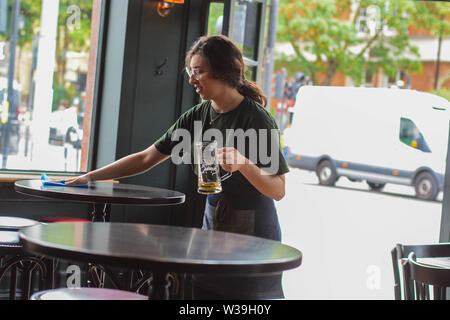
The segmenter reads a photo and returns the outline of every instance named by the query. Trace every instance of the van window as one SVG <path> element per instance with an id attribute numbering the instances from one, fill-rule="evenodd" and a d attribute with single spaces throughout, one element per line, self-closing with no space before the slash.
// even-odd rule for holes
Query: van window
<path id="1" fill-rule="evenodd" d="M 431 151 L 422 134 L 412 120 L 405 118 L 401 118 L 400 121 L 400 136 L 399 134 L 400 141 L 413 148 L 420 150 L 424 152 L 431 152 Z"/>

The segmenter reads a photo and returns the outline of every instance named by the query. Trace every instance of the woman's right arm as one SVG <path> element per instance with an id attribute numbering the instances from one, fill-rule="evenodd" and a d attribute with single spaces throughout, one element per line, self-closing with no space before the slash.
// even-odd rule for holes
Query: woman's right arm
<path id="1" fill-rule="evenodd" d="M 115 179 L 132 176 L 142 173 L 150 169 L 169 158 L 170 158 L 170 155 L 166 155 L 158 151 L 154 145 L 142 151 L 127 156 L 101 168 L 87 173 L 81 176 L 66 181 L 66 185 L 79 184 L 84 184 L 90 181 L 107 180 Z"/>

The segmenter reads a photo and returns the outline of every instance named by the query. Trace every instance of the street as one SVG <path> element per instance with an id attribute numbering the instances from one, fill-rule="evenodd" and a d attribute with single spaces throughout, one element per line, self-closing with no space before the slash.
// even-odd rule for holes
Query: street
<path id="1" fill-rule="evenodd" d="M 17 154 L 12 154 L 8 155 L 7 165 L 7 169 L 31 170 L 42 171 L 59 171 L 78 172 L 80 167 L 81 149 L 76 149 L 70 144 L 61 145 L 41 144 L 42 150 L 37 155 L 33 154 L 33 143 L 29 143 L 27 156 L 25 156 L 25 147 L 26 140 L 24 136 L 22 136 L 19 142 Z"/>
<path id="2" fill-rule="evenodd" d="M 345 178 L 340 178 L 335 187 L 319 186 L 315 173 L 291 168 L 286 177 L 286 197 L 276 204 L 282 231 L 282 242 L 298 249 L 303 253 L 303 264 L 296 269 L 284 272 L 283 285 L 286 299 L 394 299 L 392 262 L 390 252 L 396 244 L 438 243 L 439 237 L 442 203 L 442 191 L 439 195 L 437 201 L 423 201 L 415 198 L 413 187 L 393 185 L 388 184 L 382 192 L 371 192 L 365 182 L 351 182 Z"/>

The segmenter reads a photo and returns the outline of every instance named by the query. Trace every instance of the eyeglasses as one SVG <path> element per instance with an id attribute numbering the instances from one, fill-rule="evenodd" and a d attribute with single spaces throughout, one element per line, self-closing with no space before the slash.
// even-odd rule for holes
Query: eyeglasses
<path id="1" fill-rule="evenodd" d="M 192 70 L 188 67 L 186 67 L 185 70 L 189 78 L 193 78 L 193 79 L 198 81 L 203 73 L 206 73 L 204 72 L 200 72 L 197 70 Z"/>

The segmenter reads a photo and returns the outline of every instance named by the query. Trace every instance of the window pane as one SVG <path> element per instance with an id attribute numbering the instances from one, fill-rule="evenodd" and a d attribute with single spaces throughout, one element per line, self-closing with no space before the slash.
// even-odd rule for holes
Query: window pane
<path id="1" fill-rule="evenodd" d="M 212 2 L 210 5 L 209 10 L 208 23 L 208 27 L 207 34 L 210 35 L 218 34 L 222 34 L 223 23 L 224 5 L 223 3 Z"/>
<path id="2" fill-rule="evenodd" d="M 256 77 L 256 67 L 251 67 L 247 66 L 245 72 L 245 78 L 250 80 L 254 81 Z"/>
<path id="3" fill-rule="evenodd" d="M 397 244 L 435 243 L 448 236 L 446 225 L 448 210 L 442 201 L 449 196 L 444 186 L 449 131 L 450 89 L 450 37 L 449 18 L 450 2 L 439 1 L 378 0 L 338 1 L 302 0 L 280 0 L 278 14 L 275 73 L 286 70 L 288 83 L 298 73 L 303 73 L 310 85 L 302 85 L 295 97 L 295 106 L 287 109 L 293 116 L 277 118 L 291 171 L 286 176 L 286 196 L 276 203 L 284 241 L 298 248 L 306 255 L 310 254 L 310 264 L 285 273 L 283 289 L 287 299 L 393 299 L 391 249 Z M 281 81 L 274 81 L 274 88 L 281 87 Z M 420 174 L 425 169 L 434 176 Z M 317 187 L 318 183 L 329 187 Z"/>
<path id="4" fill-rule="evenodd" d="M 0 87 L 0 106 L 1 112 L 0 135 L 1 168 L 9 170 L 35 170 L 76 172 L 86 169 L 92 93 L 92 81 L 95 70 L 95 61 L 100 4 L 101 0 L 0 0 Z"/>
<path id="5" fill-rule="evenodd" d="M 230 33 L 231 38 L 243 52 L 244 56 L 244 61 L 247 67 L 246 73 L 246 78 L 255 81 L 257 77 L 258 55 L 258 43 L 260 31 L 260 25 L 259 21 L 262 8 L 262 4 L 258 2 L 249 0 L 243 1 L 236 1 L 233 10 L 233 20 Z M 211 2 L 209 6 L 209 11 L 207 28 L 207 35 L 223 34 L 224 5 L 223 2 Z"/>
<path id="6" fill-rule="evenodd" d="M 231 38 L 237 43 L 243 51 L 245 57 L 254 60 L 258 60 L 258 42 L 260 29 L 259 14 L 262 4 L 257 2 L 249 1 L 238 1 L 233 9 L 234 11 L 234 21 L 231 34 Z"/>
<path id="7" fill-rule="evenodd" d="M 424 152 L 431 152 L 431 151 L 422 134 L 414 123 L 411 119 L 401 118 L 400 125 L 400 133 L 399 137 L 401 142 L 415 149 L 420 150 Z"/>

